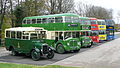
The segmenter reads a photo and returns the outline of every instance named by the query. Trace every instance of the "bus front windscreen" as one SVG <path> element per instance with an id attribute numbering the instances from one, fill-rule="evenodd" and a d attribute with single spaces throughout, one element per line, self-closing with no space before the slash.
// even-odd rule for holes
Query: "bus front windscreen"
<path id="1" fill-rule="evenodd" d="M 110 31 L 106 31 L 107 35 L 114 35 L 114 31 L 112 30 L 108 30 Z"/>
<path id="2" fill-rule="evenodd" d="M 102 30 L 99 30 L 99 34 L 106 34 L 106 31 Z"/>
<path id="3" fill-rule="evenodd" d="M 90 36 L 90 32 L 88 31 L 83 31 L 83 33 L 82 31 L 80 35 L 83 36 Z"/>
<path id="4" fill-rule="evenodd" d="M 98 25 L 106 25 L 105 22 L 106 21 L 98 21 Z"/>
<path id="5" fill-rule="evenodd" d="M 98 36 L 99 32 L 98 34 L 98 31 L 92 31 L 90 35 L 91 36 Z"/>
<path id="6" fill-rule="evenodd" d="M 106 25 L 110 25 L 113 26 L 115 22 L 112 20 L 106 20 Z"/>

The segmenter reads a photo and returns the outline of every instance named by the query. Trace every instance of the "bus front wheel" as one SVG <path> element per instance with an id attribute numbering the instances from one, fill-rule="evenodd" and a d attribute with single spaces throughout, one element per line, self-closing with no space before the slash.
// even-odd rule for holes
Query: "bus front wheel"
<path id="1" fill-rule="evenodd" d="M 50 51 L 47 56 L 48 59 L 52 59 L 54 56 L 54 52 L 52 51 Z"/>
<path id="2" fill-rule="evenodd" d="M 32 50 L 31 55 L 31 56 L 34 61 L 38 61 L 40 58 L 40 53 L 35 50 Z"/>
<path id="3" fill-rule="evenodd" d="M 59 54 L 61 54 L 65 53 L 65 50 L 62 44 L 58 44 L 57 47 L 57 49 L 56 49 Z"/>

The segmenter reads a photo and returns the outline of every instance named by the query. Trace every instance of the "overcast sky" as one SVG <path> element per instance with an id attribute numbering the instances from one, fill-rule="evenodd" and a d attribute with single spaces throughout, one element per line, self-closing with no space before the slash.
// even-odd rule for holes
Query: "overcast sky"
<path id="1" fill-rule="evenodd" d="M 101 6 L 105 8 L 110 9 L 112 8 L 113 10 L 114 15 L 113 13 L 113 15 L 115 19 L 116 22 L 118 22 L 118 19 L 115 18 L 119 17 L 117 15 L 118 12 L 120 12 L 120 0 L 75 0 L 75 4 L 76 3 L 80 1 L 85 3 L 92 4 L 97 6 Z"/>

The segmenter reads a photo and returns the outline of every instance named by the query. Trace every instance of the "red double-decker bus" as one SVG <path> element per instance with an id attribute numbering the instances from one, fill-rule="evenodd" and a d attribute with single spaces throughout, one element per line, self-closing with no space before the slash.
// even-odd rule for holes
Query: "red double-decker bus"
<path id="1" fill-rule="evenodd" d="M 91 29 L 90 38 L 92 39 L 93 43 L 98 43 L 99 41 L 99 36 L 98 27 L 97 18 L 89 18 L 91 22 Z"/>

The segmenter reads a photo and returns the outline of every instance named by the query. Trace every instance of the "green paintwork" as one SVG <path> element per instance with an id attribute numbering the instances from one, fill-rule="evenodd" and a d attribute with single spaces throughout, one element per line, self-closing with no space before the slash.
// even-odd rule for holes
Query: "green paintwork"
<path id="1" fill-rule="evenodd" d="M 82 45 L 82 47 L 90 46 L 92 42 L 90 37 L 84 36 L 80 37 L 80 38 Z M 91 29 L 91 25 L 80 25 L 81 27 L 81 31 L 90 31 Z M 87 17 L 80 17 L 81 20 L 89 20 L 89 18 Z M 83 44 L 83 40 L 87 42 L 85 42 Z M 83 22 L 82 21 L 82 23 L 83 23 Z"/>
<path id="2" fill-rule="evenodd" d="M 23 24 L 22 27 L 42 27 L 46 30 L 51 31 L 80 31 L 81 29 L 80 24 L 78 23 L 46 23 L 42 24 Z M 77 26 L 70 26 L 68 25 L 72 25 L 73 24 Z"/>
<path id="3" fill-rule="evenodd" d="M 5 45 L 7 50 L 8 48 L 9 50 L 10 46 L 14 47 L 15 50 L 20 53 L 30 53 L 32 49 L 37 49 L 41 50 L 41 48 L 42 44 L 46 44 L 43 42 L 37 42 L 41 40 L 27 40 L 15 39 L 9 38 L 5 38 Z"/>
<path id="4" fill-rule="evenodd" d="M 82 25 L 79 23 L 71 23 L 73 22 L 67 23 L 63 23 L 59 22 L 61 23 L 49 23 L 35 24 L 22 24 L 22 27 L 41 27 L 48 31 L 76 31 L 87 30 L 91 30 L 89 29 L 82 29 L 82 26 L 86 27 L 90 27 L 90 25 Z M 68 41 L 64 40 L 60 40 L 56 42 L 54 41 L 56 40 L 49 40 L 47 39 L 45 40 L 47 44 L 48 44 L 56 49 L 57 44 L 59 44 L 59 43 L 63 45 L 66 51 L 76 50 L 80 49 L 81 45 L 79 45 L 75 44 L 77 45 L 71 46 L 70 45 L 72 44 L 68 45 L 68 42 L 71 40 L 66 40 Z M 80 17 L 78 15 L 69 13 L 64 13 L 66 14 L 56 14 L 52 15 L 38 16 L 26 17 L 22 20 L 28 19 L 32 19 L 43 18 L 45 18 L 60 17 L 65 16 Z M 87 39 L 85 37 L 81 37 L 76 39 L 75 38 L 71 39 L 72 41 L 74 39 L 78 41 L 79 42 L 83 42 L 81 40 Z M 86 43 L 82 44 L 82 46 L 85 46 L 89 44 L 91 42 L 84 42 Z M 89 19 L 86 17 L 81 17 L 84 19 Z M 70 25 L 76 25 L 74 26 L 68 26 Z M 90 38 L 88 40 L 91 38 L 87 37 L 88 38 Z"/>
<path id="5" fill-rule="evenodd" d="M 67 51 L 77 50 L 81 48 L 81 44 L 77 44 L 80 43 L 78 38 L 70 38 L 72 39 L 62 40 L 58 40 L 56 43 L 55 40 L 50 40 L 46 39 L 45 42 L 56 49 L 56 48 L 58 44 L 62 44 L 66 52 Z M 75 43 L 72 41 L 77 41 Z M 68 44 L 69 44 L 69 45 L 68 46 Z"/>
<path id="6" fill-rule="evenodd" d="M 91 44 L 91 38 L 89 37 L 84 36 L 80 38 L 82 44 L 81 48 L 82 47 L 90 46 Z M 86 42 L 83 42 L 84 41 Z"/>
<path id="7" fill-rule="evenodd" d="M 79 17 L 79 15 L 71 13 L 62 13 L 64 14 L 60 14 L 48 15 L 38 16 L 26 17 L 22 20 L 28 19 L 32 19 L 41 18 L 46 18 L 57 17 L 68 16 Z"/>

